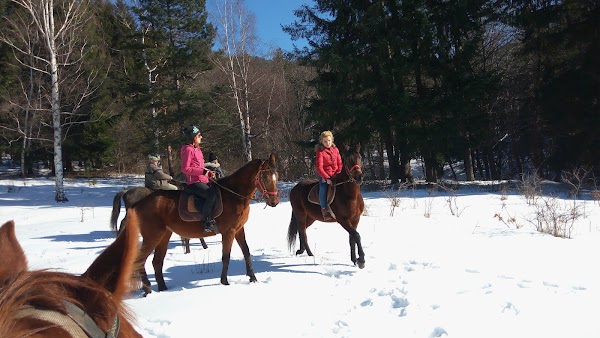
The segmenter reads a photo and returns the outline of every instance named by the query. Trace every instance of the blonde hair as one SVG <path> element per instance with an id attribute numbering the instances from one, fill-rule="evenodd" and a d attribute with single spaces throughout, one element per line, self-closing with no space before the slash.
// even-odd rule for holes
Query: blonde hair
<path id="1" fill-rule="evenodd" d="M 332 143 L 334 139 L 333 134 L 331 131 L 327 130 L 321 133 L 319 137 L 319 142 L 322 142 L 324 138 L 329 137 L 331 137 L 332 141 Z"/>

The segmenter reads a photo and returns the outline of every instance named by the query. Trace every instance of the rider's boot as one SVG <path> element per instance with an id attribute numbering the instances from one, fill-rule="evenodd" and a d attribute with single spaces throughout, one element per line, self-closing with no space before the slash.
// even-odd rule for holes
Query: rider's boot
<path id="1" fill-rule="evenodd" d="M 216 233 L 218 233 L 218 229 L 216 221 L 210 217 L 209 217 L 205 219 L 204 224 L 204 232 L 209 232 L 213 231 Z"/>
<path id="2" fill-rule="evenodd" d="M 322 208 L 321 210 L 324 221 L 333 220 L 333 218 L 329 212 L 328 208 Z"/>

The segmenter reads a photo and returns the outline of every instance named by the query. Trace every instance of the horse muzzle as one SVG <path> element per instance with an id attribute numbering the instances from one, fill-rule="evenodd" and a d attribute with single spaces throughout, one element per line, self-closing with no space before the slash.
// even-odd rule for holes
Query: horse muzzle
<path id="1" fill-rule="evenodd" d="M 279 197 L 278 195 L 273 195 L 275 196 L 270 195 L 265 201 L 268 206 L 273 207 L 277 206 L 279 203 L 280 202 Z"/>
<path id="2" fill-rule="evenodd" d="M 363 175 L 361 174 L 359 175 L 358 175 L 354 177 L 354 181 L 359 185 L 361 185 L 363 181 Z"/>

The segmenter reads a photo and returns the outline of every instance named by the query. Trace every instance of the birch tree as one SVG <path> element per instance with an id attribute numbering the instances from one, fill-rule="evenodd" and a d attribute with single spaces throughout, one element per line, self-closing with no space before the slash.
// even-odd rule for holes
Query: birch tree
<path id="1" fill-rule="evenodd" d="M 236 105 L 242 137 L 243 150 L 246 162 L 252 160 L 252 113 L 250 104 L 251 98 L 251 89 L 252 81 L 250 77 L 250 72 L 252 64 L 251 53 L 255 50 L 256 39 L 254 26 L 255 22 L 255 16 L 245 8 L 243 0 L 213 0 L 214 7 L 215 23 L 217 27 L 217 41 L 220 45 L 222 54 L 214 56 L 213 61 L 220 70 L 227 75 L 231 93 Z"/>
<path id="2" fill-rule="evenodd" d="M 63 181 L 63 158 L 62 153 L 63 131 L 65 124 L 76 120 L 76 110 L 94 90 L 91 85 L 96 74 L 84 74 L 81 69 L 83 60 L 88 49 L 83 32 L 83 28 L 89 18 L 89 0 L 12 0 L 19 8 L 19 12 L 16 16 L 3 20 L 10 26 L 11 34 L 2 36 L 2 40 L 13 49 L 16 60 L 23 66 L 46 77 L 50 84 L 46 91 L 47 102 L 52 118 L 50 123 L 53 144 L 55 176 L 55 201 L 60 202 L 67 202 Z M 76 78 L 71 81 L 83 80 L 84 85 L 78 89 L 78 98 L 69 107 L 69 111 L 63 111 L 60 94 L 66 73 L 70 73 Z M 29 47 L 33 41 L 40 40 L 41 51 L 35 51 Z M 31 28 L 23 30 L 22 26 Z M 67 72 L 64 68 L 71 68 Z"/>

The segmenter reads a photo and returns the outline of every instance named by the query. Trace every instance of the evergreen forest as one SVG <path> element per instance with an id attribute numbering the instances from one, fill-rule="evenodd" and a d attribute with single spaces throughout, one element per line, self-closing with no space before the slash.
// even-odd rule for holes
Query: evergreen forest
<path id="1" fill-rule="evenodd" d="M 226 172 L 231 172 L 253 158 L 265 158 L 276 153 L 281 179 L 290 180 L 314 176 L 314 147 L 321 131 L 332 130 L 337 145 L 360 143 L 366 180 L 387 180 L 393 184 L 415 180 L 410 163 L 418 158 L 423 164 L 424 180 L 434 183 L 441 179 L 444 167 L 461 172 L 464 180 L 520 179 L 526 174 L 559 181 L 566 173 L 597 178 L 600 173 L 600 23 L 600 2 L 591 0 L 316 0 L 295 10 L 296 21 L 282 28 L 294 39 L 304 39 L 308 44 L 290 51 L 275 48 L 266 53 L 258 52 L 253 13 L 246 9 L 243 1 L 201 0 L 0 0 L 0 154 L 21 165 L 21 177 L 33 176 L 41 162 L 60 180 L 81 170 L 87 174 L 142 174 L 149 154 L 161 155 L 163 166 L 176 174 L 183 127 L 194 123 L 202 130 L 204 155 L 214 151 Z M 65 201 L 64 191 L 57 188 L 56 201 Z"/>

